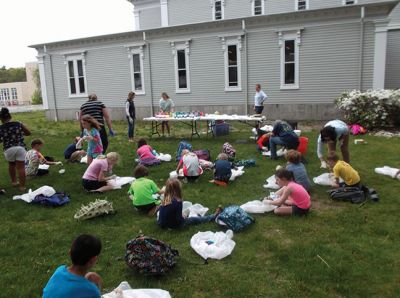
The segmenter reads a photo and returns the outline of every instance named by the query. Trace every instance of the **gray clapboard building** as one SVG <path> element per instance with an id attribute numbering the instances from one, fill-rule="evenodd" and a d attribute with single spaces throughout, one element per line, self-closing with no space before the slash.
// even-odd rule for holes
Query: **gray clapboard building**
<path id="1" fill-rule="evenodd" d="M 271 119 L 282 118 L 296 120 L 310 119 L 321 120 L 335 116 L 333 102 L 344 90 L 380 88 L 400 88 L 400 1 L 371 0 L 134 0 L 129 0 L 134 5 L 132 21 L 135 25 L 136 31 L 94 37 L 32 45 L 37 50 L 44 102 L 48 118 L 62 120 L 75 118 L 81 104 L 87 99 L 87 95 L 94 92 L 109 108 L 114 119 L 124 118 L 123 106 L 127 93 L 132 90 L 137 94 L 136 103 L 138 117 L 149 116 L 158 111 L 158 103 L 162 92 L 166 91 L 175 102 L 177 110 L 251 114 L 254 94 L 254 84 L 260 83 L 269 96 L 264 113 Z"/>

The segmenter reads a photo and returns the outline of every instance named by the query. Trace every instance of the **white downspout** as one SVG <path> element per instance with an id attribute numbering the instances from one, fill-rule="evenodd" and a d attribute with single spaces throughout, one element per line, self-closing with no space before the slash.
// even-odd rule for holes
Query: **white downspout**
<path id="1" fill-rule="evenodd" d="M 360 26 L 360 35 L 359 62 L 359 66 L 358 89 L 361 90 L 362 90 L 363 80 L 363 63 L 364 45 L 365 25 L 364 26 L 365 11 L 365 7 L 363 6 L 361 7 Z"/>

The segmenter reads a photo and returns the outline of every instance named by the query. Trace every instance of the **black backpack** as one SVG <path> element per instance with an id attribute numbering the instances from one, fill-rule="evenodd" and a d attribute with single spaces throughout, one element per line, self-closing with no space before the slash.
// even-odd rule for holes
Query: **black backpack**
<path id="1" fill-rule="evenodd" d="M 328 192 L 331 198 L 336 201 L 348 201 L 356 204 L 360 204 L 366 202 L 367 199 L 371 199 L 371 200 L 376 202 L 380 199 L 379 198 L 375 190 L 373 189 L 369 189 L 369 188 L 365 186 L 360 186 L 362 187 L 340 187 L 336 189 L 329 190 Z"/>

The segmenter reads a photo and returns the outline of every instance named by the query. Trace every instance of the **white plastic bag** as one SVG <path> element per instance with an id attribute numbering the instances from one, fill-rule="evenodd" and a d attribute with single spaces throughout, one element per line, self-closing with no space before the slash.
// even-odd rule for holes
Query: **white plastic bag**
<path id="1" fill-rule="evenodd" d="M 170 162 L 172 159 L 171 155 L 169 154 L 158 153 L 160 154 L 157 156 L 157 160 L 158 159 L 161 161 L 166 162 Z"/>
<path id="2" fill-rule="evenodd" d="M 386 175 L 392 177 L 390 178 L 394 178 L 397 173 L 398 173 L 399 169 L 394 168 L 387 166 L 385 166 L 381 168 L 375 168 L 375 172 L 378 174 Z M 396 178 L 400 180 L 400 175 Z"/>
<path id="3" fill-rule="evenodd" d="M 82 157 L 80 161 L 80 163 L 87 164 L 87 155 L 83 157 Z"/>
<path id="4" fill-rule="evenodd" d="M 209 210 L 209 208 L 203 206 L 203 205 L 196 203 L 197 204 L 192 204 L 192 203 L 188 201 L 184 201 L 182 204 L 182 212 L 183 216 L 188 217 L 195 217 L 204 216 Z"/>
<path id="5" fill-rule="evenodd" d="M 234 181 L 236 178 L 241 176 L 245 173 L 244 168 L 243 166 L 239 167 L 238 167 L 237 171 L 236 169 L 232 169 L 232 174 L 230 178 L 230 181 Z"/>
<path id="6" fill-rule="evenodd" d="M 47 197 L 50 197 L 56 193 L 56 192 L 53 187 L 47 186 L 43 186 L 37 189 L 38 190 L 33 191 L 30 189 L 28 193 L 19 196 L 15 196 L 14 195 L 13 200 L 22 200 L 28 203 L 31 203 L 37 195 L 43 195 Z"/>
<path id="7" fill-rule="evenodd" d="M 268 212 L 272 212 L 273 210 L 277 208 L 277 206 L 273 205 L 272 205 L 266 200 L 262 201 L 258 200 L 254 200 L 246 203 L 240 206 L 243 209 L 247 212 L 250 213 L 254 213 L 259 214 Z"/>
<path id="8" fill-rule="evenodd" d="M 104 298 L 171 298 L 170 294 L 167 291 L 159 289 L 132 289 L 128 282 L 124 281 L 113 291 L 111 293 L 105 294 L 101 297 Z"/>
<path id="9" fill-rule="evenodd" d="M 191 247 L 204 259 L 215 259 L 220 260 L 231 254 L 236 244 L 232 239 L 233 237 L 233 233 L 231 230 L 227 230 L 226 233 L 222 232 L 199 232 L 191 237 L 190 243 Z"/>
<path id="10" fill-rule="evenodd" d="M 109 183 L 112 187 L 113 185 L 113 189 L 121 189 L 123 185 L 130 184 L 136 179 L 133 177 L 117 177 L 114 179 L 112 179 L 108 181 L 108 185 Z"/>
<path id="11" fill-rule="evenodd" d="M 313 178 L 314 183 L 319 185 L 330 186 L 334 183 L 334 178 L 332 173 L 324 173 L 318 176 Z"/>
<path id="12" fill-rule="evenodd" d="M 275 175 L 270 176 L 268 179 L 266 179 L 267 184 L 264 185 L 264 188 L 272 189 L 276 190 L 280 188 L 279 185 L 276 184 L 276 179 Z"/>

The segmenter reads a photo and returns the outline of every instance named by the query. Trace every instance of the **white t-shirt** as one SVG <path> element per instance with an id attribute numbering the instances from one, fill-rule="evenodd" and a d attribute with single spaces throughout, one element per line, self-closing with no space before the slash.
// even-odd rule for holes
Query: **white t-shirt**
<path id="1" fill-rule="evenodd" d="M 255 93 L 255 106 L 262 106 L 264 102 L 268 97 L 265 93 L 264 91 L 260 90 L 260 91 Z"/>

